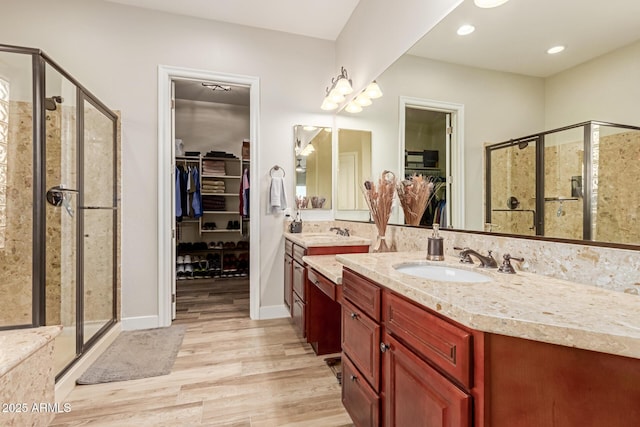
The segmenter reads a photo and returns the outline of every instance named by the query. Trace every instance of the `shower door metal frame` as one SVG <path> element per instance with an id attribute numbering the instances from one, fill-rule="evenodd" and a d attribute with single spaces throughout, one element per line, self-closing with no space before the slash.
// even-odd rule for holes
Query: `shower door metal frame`
<path id="1" fill-rule="evenodd" d="M 547 135 L 582 127 L 584 131 L 583 140 L 583 220 L 583 241 L 595 243 L 602 243 L 612 247 L 626 247 L 626 245 L 603 242 L 594 242 L 592 234 L 592 207 L 591 196 L 593 189 L 593 176 L 592 172 L 593 152 L 593 131 L 595 126 L 606 127 L 612 127 L 640 131 L 640 127 L 592 120 L 530 135 L 523 137 L 485 146 L 485 222 L 491 222 L 491 153 L 496 150 L 507 148 L 525 142 L 536 141 L 536 203 L 535 222 L 536 236 L 555 239 L 544 235 L 545 202 L 544 197 L 545 173 L 544 167 L 545 153 L 545 140 Z M 556 239 L 557 240 L 566 241 L 571 239 Z M 512 235 L 517 237 L 521 235 Z"/>
<path id="2" fill-rule="evenodd" d="M 76 356 L 63 370 L 56 375 L 56 380 L 60 377 L 97 341 L 117 322 L 118 285 L 118 255 L 119 251 L 118 238 L 118 161 L 117 142 L 118 116 L 52 59 L 39 49 L 0 44 L 0 51 L 32 56 L 32 139 L 32 169 L 33 173 L 32 210 L 32 315 L 31 324 L 23 324 L 0 326 L 0 330 L 22 329 L 46 326 L 46 173 L 46 130 L 45 126 L 46 114 L 44 106 L 45 94 L 45 67 L 49 65 L 75 86 L 77 107 L 76 116 L 76 134 L 78 187 L 78 211 L 83 210 L 82 193 L 84 182 L 83 174 L 84 124 L 84 101 L 88 102 L 112 121 L 113 167 L 112 207 L 107 208 L 113 210 L 112 233 L 113 243 L 112 260 L 112 302 L 111 319 L 102 327 L 84 344 L 83 339 L 83 304 L 84 296 L 82 255 L 83 247 L 82 219 L 80 214 L 76 226 L 76 245 L 77 249 L 76 266 Z"/>

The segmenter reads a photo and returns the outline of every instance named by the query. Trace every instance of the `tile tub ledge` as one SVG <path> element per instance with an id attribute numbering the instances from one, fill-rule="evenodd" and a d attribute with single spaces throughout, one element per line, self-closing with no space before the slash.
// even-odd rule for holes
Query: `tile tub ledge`
<path id="1" fill-rule="evenodd" d="M 0 332 L 0 347 L 2 350 L 0 353 L 0 376 L 3 376 L 50 342 L 63 331 L 61 325 L 35 328 L 10 330 Z"/>

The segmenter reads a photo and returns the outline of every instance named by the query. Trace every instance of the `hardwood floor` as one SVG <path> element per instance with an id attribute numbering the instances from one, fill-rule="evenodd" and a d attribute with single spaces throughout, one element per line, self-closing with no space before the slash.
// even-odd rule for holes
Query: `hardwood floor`
<path id="1" fill-rule="evenodd" d="M 352 426 L 351 421 L 341 403 L 340 386 L 322 357 L 315 356 L 311 347 L 298 337 L 288 319 L 254 321 L 249 319 L 249 280 L 181 281 L 178 286 L 176 323 L 189 326 L 171 374 L 165 376 L 122 382 L 77 386 L 65 401 L 71 404 L 71 412 L 58 414 L 51 426 L 95 425 L 111 426 Z"/>

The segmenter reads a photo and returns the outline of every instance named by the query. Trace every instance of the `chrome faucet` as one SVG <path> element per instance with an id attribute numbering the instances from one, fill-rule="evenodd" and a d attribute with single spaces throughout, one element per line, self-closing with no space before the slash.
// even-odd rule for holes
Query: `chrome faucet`
<path id="1" fill-rule="evenodd" d="M 484 268 L 498 268 L 496 260 L 492 256 L 492 250 L 488 251 L 488 255 L 485 256 L 480 254 L 476 251 L 472 249 L 468 248 L 453 248 L 460 251 L 460 262 L 465 263 L 473 263 L 473 260 L 471 259 L 471 255 L 478 259 L 479 263 L 479 267 Z"/>
<path id="2" fill-rule="evenodd" d="M 348 228 L 342 229 L 338 227 L 331 227 L 329 231 L 336 231 L 336 234 L 347 237 L 350 236 Z"/>

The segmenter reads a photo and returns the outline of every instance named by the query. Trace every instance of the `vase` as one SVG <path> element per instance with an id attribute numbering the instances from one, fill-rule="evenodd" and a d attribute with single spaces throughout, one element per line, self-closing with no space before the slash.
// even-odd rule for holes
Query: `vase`
<path id="1" fill-rule="evenodd" d="M 387 252 L 391 252 L 391 247 L 387 244 L 386 240 L 385 235 L 379 235 L 376 237 L 376 241 L 373 247 L 372 252 L 376 253 Z"/>

